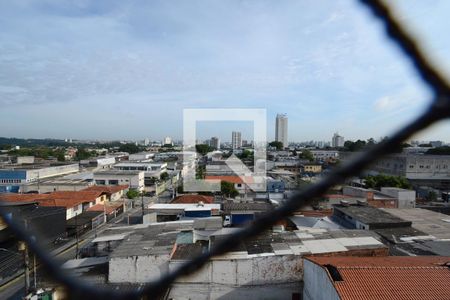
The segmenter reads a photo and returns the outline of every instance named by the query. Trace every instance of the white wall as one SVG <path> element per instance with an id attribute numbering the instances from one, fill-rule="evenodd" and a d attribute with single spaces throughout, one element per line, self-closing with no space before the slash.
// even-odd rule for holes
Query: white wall
<path id="1" fill-rule="evenodd" d="M 109 275 L 108 280 L 112 283 L 142 283 L 156 280 L 168 272 L 168 265 L 169 255 L 148 255 L 150 256 L 115 257 L 111 257 L 109 264 Z"/>
<path id="2" fill-rule="evenodd" d="M 78 206 L 71 208 L 66 209 L 66 220 L 70 219 L 82 213 L 82 204 L 79 204 Z"/>
<path id="3" fill-rule="evenodd" d="M 177 282 L 190 283 L 214 283 L 228 285 L 258 285 L 282 283 L 293 282 L 300 282 L 302 278 L 302 257 L 293 255 L 272 255 L 270 256 L 264 256 L 245 259 L 215 259 L 211 261 L 199 271 L 193 275 L 177 279 Z M 175 268 L 183 261 L 171 261 L 169 267 L 171 269 Z"/>
<path id="4" fill-rule="evenodd" d="M 321 267 L 305 259 L 303 267 L 304 272 L 304 276 L 303 280 L 304 284 L 303 289 L 303 300 L 339 300 L 340 298 L 329 277 L 327 272 Z"/>

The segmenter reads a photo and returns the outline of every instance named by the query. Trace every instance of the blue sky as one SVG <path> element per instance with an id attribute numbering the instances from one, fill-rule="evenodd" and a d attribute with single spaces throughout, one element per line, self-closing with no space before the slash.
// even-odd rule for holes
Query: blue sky
<path id="1" fill-rule="evenodd" d="M 417 115 L 429 103 L 430 93 L 395 46 L 387 42 L 380 26 L 357 1 L 194 1 L 0 1 L 0 136 L 109 139 L 159 139 L 165 136 L 182 137 L 182 112 L 184 108 L 267 108 L 269 140 L 273 138 L 275 114 L 287 112 L 289 119 L 289 141 L 330 140 L 335 130 L 349 139 L 385 136 Z M 448 77 L 450 73 L 450 36 L 447 31 L 447 14 L 450 9 L 450 1 L 403 0 L 394 2 L 398 16 L 422 42 L 424 47 Z M 450 141 L 450 122 L 442 122 L 418 138 Z"/>

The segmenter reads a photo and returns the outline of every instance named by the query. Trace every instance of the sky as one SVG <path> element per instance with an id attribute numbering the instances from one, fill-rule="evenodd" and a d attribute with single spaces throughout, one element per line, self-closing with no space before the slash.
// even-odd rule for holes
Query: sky
<path id="1" fill-rule="evenodd" d="M 348 139 L 377 139 L 390 133 L 411 120 L 427 107 L 431 100 L 431 93 L 420 80 L 409 62 L 394 44 L 387 40 L 381 26 L 358 1 L 343 0 L 313 1 L 238 1 L 192 0 L 188 1 L 52 0 L 44 1 L 0 1 L 0 136 L 30 138 L 115 139 L 161 139 L 166 136 L 182 139 L 183 108 L 263 108 L 267 110 L 268 141 L 273 139 L 276 113 L 287 113 L 289 120 L 289 141 L 330 140 L 335 131 Z M 450 0 L 399 0 L 394 3 L 397 16 L 421 42 L 422 46 L 445 75 L 450 78 L 450 36 L 447 32 Z M 445 121 L 421 134 L 417 139 L 450 141 L 450 122 Z M 206 136 L 231 134 L 232 129 L 252 132 L 224 122 L 202 130 Z"/>

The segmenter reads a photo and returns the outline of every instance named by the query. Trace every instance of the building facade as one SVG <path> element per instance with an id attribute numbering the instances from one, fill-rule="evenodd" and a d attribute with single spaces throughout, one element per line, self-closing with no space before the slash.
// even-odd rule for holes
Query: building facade
<path id="1" fill-rule="evenodd" d="M 288 119 L 286 114 L 278 114 L 276 118 L 275 131 L 275 140 L 282 143 L 284 148 L 288 147 Z"/>
<path id="2" fill-rule="evenodd" d="M 238 149 L 242 147 L 242 145 L 241 132 L 233 131 L 232 134 L 232 149 Z"/>
<path id="3" fill-rule="evenodd" d="M 344 146 L 344 142 L 345 144 L 344 138 L 345 137 L 341 136 L 337 133 L 336 132 L 333 136 L 332 141 L 332 147 L 337 148 L 345 147 Z"/>
<path id="4" fill-rule="evenodd" d="M 219 150 L 220 148 L 220 139 L 217 137 L 211 137 L 210 142 L 210 146 L 216 150 Z"/>

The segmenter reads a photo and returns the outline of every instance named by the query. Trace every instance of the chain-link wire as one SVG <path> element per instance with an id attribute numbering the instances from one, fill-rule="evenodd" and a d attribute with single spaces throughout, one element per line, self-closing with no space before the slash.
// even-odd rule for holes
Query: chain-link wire
<path id="1" fill-rule="evenodd" d="M 401 143 L 419 131 L 440 120 L 450 117 L 450 85 L 425 56 L 419 46 L 394 17 L 387 5 L 381 1 L 360 0 L 381 22 L 391 40 L 396 43 L 405 56 L 413 65 L 425 84 L 433 91 L 433 98 L 427 110 L 420 116 L 387 139 L 355 157 L 354 159 L 333 170 L 330 174 L 317 184 L 311 186 L 289 199 L 285 204 L 255 220 L 251 226 L 242 229 L 218 242 L 208 251 L 185 263 L 175 270 L 162 277 L 158 281 L 146 284 L 141 288 L 134 291 L 118 291 L 91 285 L 79 279 L 72 278 L 62 271 L 59 265 L 44 248 L 39 245 L 35 237 L 20 224 L 16 222 L 0 207 L 0 214 L 19 240 L 25 241 L 31 250 L 35 253 L 50 276 L 56 281 L 66 286 L 69 291 L 70 297 L 76 299 L 124 299 L 157 298 L 162 297 L 173 282 L 179 277 L 193 273 L 204 265 L 211 257 L 225 253 L 243 241 L 261 233 L 270 228 L 278 221 L 289 216 L 312 199 L 321 195 L 336 184 L 343 183 L 347 177 L 358 175 L 375 160 L 385 155 L 395 152 Z"/>

